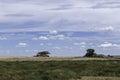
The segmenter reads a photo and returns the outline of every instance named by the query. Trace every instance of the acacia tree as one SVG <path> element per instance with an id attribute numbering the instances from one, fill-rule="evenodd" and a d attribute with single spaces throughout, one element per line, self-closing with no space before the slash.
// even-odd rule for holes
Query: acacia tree
<path id="1" fill-rule="evenodd" d="M 93 49 L 87 49 L 87 54 L 86 52 L 85 57 L 95 57 L 96 55 L 95 50 Z"/>
<path id="2" fill-rule="evenodd" d="M 36 56 L 35 54 L 35 57 L 49 57 L 50 52 L 46 51 L 41 51 L 43 52 L 38 52 Z"/>

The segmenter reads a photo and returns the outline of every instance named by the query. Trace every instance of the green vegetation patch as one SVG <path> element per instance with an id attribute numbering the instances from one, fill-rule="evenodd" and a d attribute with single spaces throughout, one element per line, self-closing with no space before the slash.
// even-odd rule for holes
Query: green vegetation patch
<path id="1" fill-rule="evenodd" d="M 0 80 L 66 80 L 75 79 L 79 79 L 83 78 L 80 76 L 93 76 L 116 77 L 120 77 L 120 60 L 89 60 L 87 61 L 40 61 L 20 61 L 22 62 L 17 61 L 9 62 L 5 62 L 1 61 L 0 64 Z"/>

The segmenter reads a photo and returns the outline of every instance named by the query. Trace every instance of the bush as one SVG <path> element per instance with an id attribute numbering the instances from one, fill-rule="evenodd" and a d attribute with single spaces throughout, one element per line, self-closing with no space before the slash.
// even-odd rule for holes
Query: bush
<path id="1" fill-rule="evenodd" d="M 87 52 L 84 57 L 95 57 L 96 55 L 95 50 L 93 49 L 87 49 Z"/>
<path id="2" fill-rule="evenodd" d="M 51 54 L 47 51 L 41 51 L 43 52 L 38 52 L 37 55 L 33 56 L 36 57 L 49 57 L 48 53 L 49 54 Z"/>

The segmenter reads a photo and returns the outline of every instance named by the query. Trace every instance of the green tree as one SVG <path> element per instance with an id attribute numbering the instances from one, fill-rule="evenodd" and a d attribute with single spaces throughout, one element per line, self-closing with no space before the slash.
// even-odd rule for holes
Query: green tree
<path id="1" fill-rule="evenodd" d="M 86 52 L 85 57 L 94 57 L 98 55 L 96 54 L 94 49 L 87 49 L 87 54 Z"/>
<path id="2" fill-rule="evenodd" d="M 49 57 L 50 52 L 46 51 L 41 51 L 43 52 L 38 52 L 36 56 L 35 54 L 35 57 Z"/>

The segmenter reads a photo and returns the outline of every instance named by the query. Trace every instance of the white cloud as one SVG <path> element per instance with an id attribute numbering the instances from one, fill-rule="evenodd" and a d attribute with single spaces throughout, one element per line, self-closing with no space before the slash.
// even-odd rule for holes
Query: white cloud
<path id="1" fill-rule="evenodd" d="M 46 45 L 44 43 L 40 43 L 41 47 L 42 46 Z"/>
<path id="2" fill-rule="evenodd" d="M 60 40 L 64 40 L 65 38 L 65 36 L 63 35 L 56 35 L 56 39 L 57 38 Z"/>
<path id="3" fill-rule="evenodd" d="M 54 40 L 69 40 L 69 37 L 66 36 L 62 34 L 57 34 L 59 35 L 48 35 L 49 39 Z"/>
<path id="4" fill-rule="evenodd" d="M 59 32 L 56 30 L 52 30 L 48 32 L 51 34 L 57 34 Z"/>
<path id="5" fill-rule="evenodd" d="M 75 46 L 78 46 L 82 48 L 85 48 L 87 46 L 86 42 L 83 42 L 77 43 L 76 42 L 72 44 Z"/>
<path id="6" fill-rule="evenodd" d="M 99 30 L 106 31 L 113 31 L 114 29 L 115 28 L 111 26 L 107 26 L 109 27 L 98 28 Z"/>
<path id="7" fill-rule="evenodd" d="M 90 7 L 97 5 L 96 7 L 108 4 L 112 6 L 115 5 L 119 5 L 119 1 L 113 0 L 114 1 L 100 0 L 64 0 L 58 1 L 52 0 L 34 0 L 36 1 L 29 0 L 21 1 L 21 0 L 18 2 L 15 0 L 7 0 L 3 1 L 0 0 L 0 11 L 1 9 L 0 18 L 1 25 L 3 24 L 5 25 L 0 27 L 1 31 L 2 32 L 6 32 L 13 31 L 11 32 L 24 31 L 41 31 L 46 30 L 53 34 L 55 34 L 58 32 L 55 30 L 79 31 L 90 31 L 95 28 L 99 28 L 99 26 L 102 26 L 102 30 L 112 30 L 115 28 L 115 30 L 119 30 L 119 23 L 120 19 L 118 17 L 120 13 L 120 10 L 118 9 L 94 9 Z M 110 27 L 103 28 L 107 25 L 113 25 L 114 27 L 114 28 Z M 35 23 L 39 21 L 42 22 L 43 20 L 43 25 L 37 23 Z M 33 26 L 29 25 L 30 21 L 34 24 Z M 7 25 L 5 24 L 9 24 L 9 26 Z M 102 3 L 101 4 L 101 5 L 98 4 Z M 4 10 L 3 8 L 4 6 Z M 53 9 L 55 10 L 52 10 Z M 24 25 L 26 26 L 23 26 Z M 50 31 L 51 30 L 53 31 Z"/>
<path id="8" fill-rule="evenodd" d="M 58 35 L 48 35 L 49 39 L 54 40 L 64 40 L 68 38 L 64 35 L 60 34 Z"/>
<path id="9" fill-rule="evenodd" d="M 32 40 L 48 40 L 50 39 L 46 36 L 42 36 L 38 37 L 33 37 Z"/>
<path id="10" fill-rule="evenodd" d="M 86 42 L 81 42 L 80 44 L 82 45 L 86 45 Z"/>
<path id="11" fill-rule="evenodd" d="M 85 46 L 86 44 L 86 42 L 81 42 L 79 43 L 73 43 L 73 45 L 78 46 Z"/>
<path id="12" fill-rule="evenodd" d="M 16 47 L 26 47 L 27 45 L 27 43 L 21 42 L 19 43 L 18 43 Z"/>
<path id="13" fill-rule="evenodd" d="M 106 43 L 101 44 L 100 47 L 106 47 L 104 48 L 109 47 L 113 46 L 112 43 L 104 42 Z"/>
<path id="14" fill-rule="evenodd" d="M 61 50 L 61 47 L 55 46 L 57 47 L 53 47 L 53 49 Z"/>
<path id="15" fill-rule="evenodd" d="M 99 47 L 107 48 L 112 47 L 120 47 L 120 44 L 115 44 L 108 42 L 104 42 L 102 45 L 101 43 Z"/>
<path id="16" fill-rule="evenodd" d="M 0 40 L 7 40 L 7 38 L 5 37 L 0 36 Z"/>
<path id="17" fill-rule="evenodd" d="M 49 40 L 49 38 L 45 36 L 41 36 L 37 39 L 42 40 Z"/>
<path id="18" fill-rule="evenodd" d="M 53 35 L 49 34 L 51 35 L 41 36 L 37 38 L 38 37 L 33 37 L 32 40 L 65 40 L 70 38 L 62 34 L 55 35 L 57 34 L 54 35 L 52 34 Z"/>

